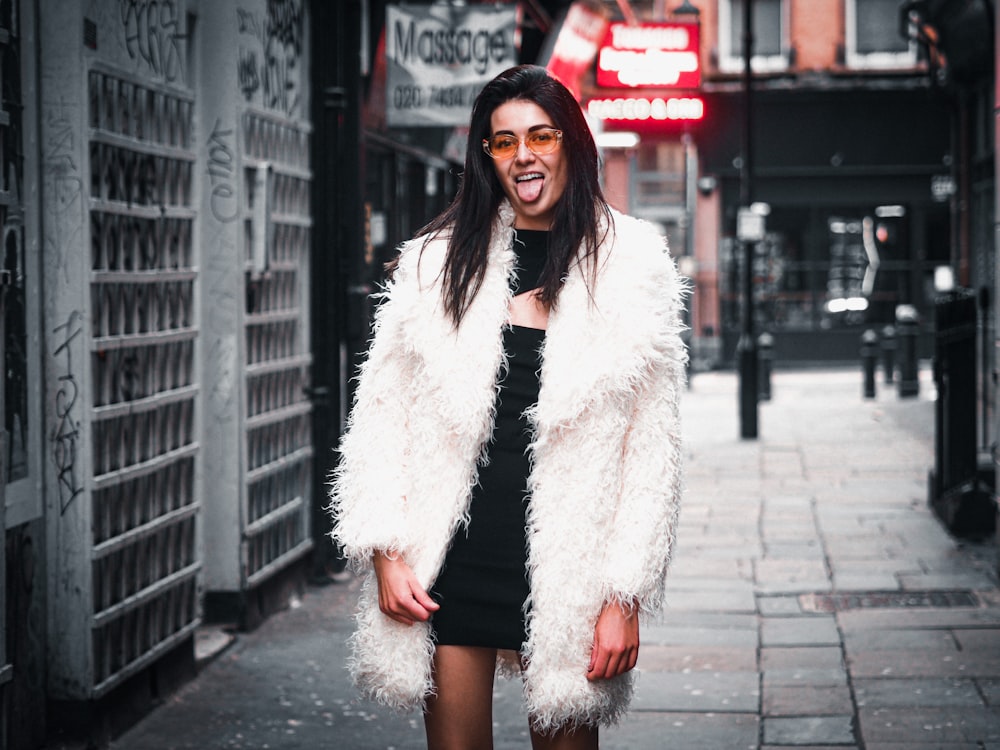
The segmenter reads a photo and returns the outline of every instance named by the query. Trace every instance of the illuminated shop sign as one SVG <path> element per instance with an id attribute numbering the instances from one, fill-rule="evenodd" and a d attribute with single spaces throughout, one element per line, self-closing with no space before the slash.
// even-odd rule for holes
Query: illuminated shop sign
<path id="1" fill-rule="evenodd" d="M 598 120 L 627 121 L 696 121 L 704 118 L 704 102 L 700 97 L 641 97 L 594 99 L 587 102 L 587 113 Z"/>
<path id="2" fill-rule="evenodd" d="M 635 25 L 624 23 L 611 23 L 597 58 L 596 82 L 599 87 L 647 87 L 696 88 L 700 85 L 699 26 L 695 24 L 675 23 L 646 23 Z"/>

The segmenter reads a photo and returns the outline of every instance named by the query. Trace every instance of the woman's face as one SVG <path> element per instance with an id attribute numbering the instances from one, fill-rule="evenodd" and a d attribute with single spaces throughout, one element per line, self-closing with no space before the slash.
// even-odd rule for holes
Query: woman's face
<path id="1" fill-rule="evenodd" d="M 552 153 L 536 154 L 529 150 L 524 140 L 530 132 L 555 128 L 553 121 L 542 107 L 528 100 L 511 100 L 494 109 L 491 118 L 491 137 L 498 134 L 511 135 L 519 141 L 516 153 L 511 158 L 493 160 L 498 179 L 515 211 L 515 228 L 549 230 L 552 224 L 556 207 L 564 192 L 567 181 L 567 163 L 561 143 Z"/>

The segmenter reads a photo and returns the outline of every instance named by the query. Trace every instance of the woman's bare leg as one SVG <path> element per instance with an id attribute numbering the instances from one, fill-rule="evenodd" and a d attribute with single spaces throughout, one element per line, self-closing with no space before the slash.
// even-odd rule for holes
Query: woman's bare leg
<path id="1" fill-rule="evenodd" d="M 561 730 L 552 734 L 540 734 L 532 729 L 531 734 L 532 750 L 598 750 L 598 729 L 594 727 L 581 727 L 573 731 Z"/>
<path id="2" fill-rule="evenodd" d="M 434 659 L 436 694 L 428 700 L 424 717 L 428 750 L 493 750 L 492 707 L 494 677 L 497 655 L 497 649 L 459 646 L 437 646 Z"/>

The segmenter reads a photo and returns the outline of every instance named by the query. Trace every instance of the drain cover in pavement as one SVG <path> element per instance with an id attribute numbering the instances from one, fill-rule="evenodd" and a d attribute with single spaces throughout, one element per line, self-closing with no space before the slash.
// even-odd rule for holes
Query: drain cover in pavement
<path id="1" fill-rule="evenodd" d="M 979 606 L 979 602 L 973 593 L 966 591 L 906 591 L 904 592 L 860 592 L 825 594 L 804 594 L 799 597 L 802 610 L 816 612 L 833 612 L 857 609 L 925 607 L 939 608 Z"/>

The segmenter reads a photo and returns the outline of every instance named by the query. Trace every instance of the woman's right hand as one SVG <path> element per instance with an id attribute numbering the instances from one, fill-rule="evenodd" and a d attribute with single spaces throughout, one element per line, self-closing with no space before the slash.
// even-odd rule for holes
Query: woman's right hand
<path id="1" fill-rule="evenodd" d="M 378 585 L 380 611 L 393 620 L 408 626 L 418 622 L 427 621 L 440 606 L 419 583 L 409 565 L 400 556 L 390 557 L 381 551 L 373 554 L 373 562 Z"/>

